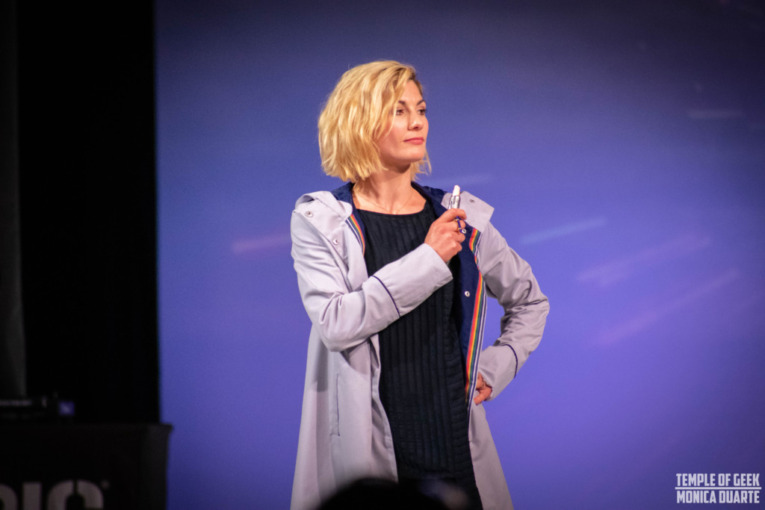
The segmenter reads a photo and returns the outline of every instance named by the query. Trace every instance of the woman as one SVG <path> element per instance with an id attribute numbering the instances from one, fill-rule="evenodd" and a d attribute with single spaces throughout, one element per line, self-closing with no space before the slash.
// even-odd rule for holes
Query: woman
<path id="1" fill-rule="evenodd" d="M 365 476 L 413 482 L 436 479 L 461 487 L 472 508 L 505 509 L 513 507 L 482 404 L 500 394 L 540 341 L 548 306 L 527 263 L 513 252 L 489 221 L 493 209 L 474 196 L 462 193 L 462 208 L 447 209 L 452 194 L 415 184 L 414 179 L 428 164 L 426 147 L 428 124 L 421 86 L 412 67 L 392 61 L 378 61 L 352 68 L 341 77 L 319 118 L 319 142 L 324 172 L 348 182 L 334 191 L 310 193 L 299 198 L 291 219 L 292 254 L 302 300 L 312 323 L 298 451 L 292 499 L 292 510 L 309 510 L 349 482 Z M 501 335 L 493 345 L 482 351 L 482 334 L 486 295 L 495 297 L 504 308 Z"/>

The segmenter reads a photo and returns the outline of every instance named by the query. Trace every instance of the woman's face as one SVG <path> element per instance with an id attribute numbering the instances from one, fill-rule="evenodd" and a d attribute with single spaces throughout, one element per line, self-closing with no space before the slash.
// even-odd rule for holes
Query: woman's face
<path id="1" fill-rule="evenodd" d="M 408 81 L 403 94 L 395 107 L 392 118 L 391 130 L 378 141 L 381 159 L 384 168 L 391 170 L 406 171 L 411 164 L 423 159 L 426 152 L 426 143 L 428 131 L 428 121 L 426 117 L 426 107 L 425 102 L 417 86 L 413 81 Z"/>

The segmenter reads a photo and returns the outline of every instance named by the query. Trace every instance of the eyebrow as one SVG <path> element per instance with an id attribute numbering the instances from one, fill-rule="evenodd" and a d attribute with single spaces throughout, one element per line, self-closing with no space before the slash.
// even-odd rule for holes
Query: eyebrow
<path id="1" fill-rule="evenodd" d="M 416 105 L 416 106 L 422 104 L 420 103 L 425 103 L 425 99 L 423 98 L 417 102 Z M 406 102 L 402 100 L 399 100 L 398 103 L 404 105 L 406 105 Z"/>

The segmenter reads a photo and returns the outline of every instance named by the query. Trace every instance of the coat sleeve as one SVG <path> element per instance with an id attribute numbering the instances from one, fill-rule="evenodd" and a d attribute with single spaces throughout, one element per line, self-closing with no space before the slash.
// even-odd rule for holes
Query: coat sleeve
<path id="1" fill-rule="evenodd" d="M 345 263 L 332 248 L 330 241 L 301 214 L 293 213 L 291 222 L 292 254 L 302 301 L 310 319 L 329 351 L 340 351 L 357 345 L 386 327 L 401 316 L 411 311 L 435 291 L 452 279 L 451 271 L 436 252 L 429 245 L 423 244 L 399 259 L 384 266 L 362 283 L 359 288 L 350 288 Z"/>
<path id="2" fill-rule="evenodd" d="M 479 250 L 481 269 L 489 295 L 497 299 L 504 311 L 501 321 L 501 334 L 494 344 L 483 351 L 479 361 L 479 371 L 483 376 L 487 384 L 493 388 L 490 399 L 496 397 L 513 379 L 532 351 L 536 349 L 541 339 L 549 308 L 548 299 L 541 291 L 528 263 L 507 245 L 506 241 L 489 222 L 481 237 Z"/>

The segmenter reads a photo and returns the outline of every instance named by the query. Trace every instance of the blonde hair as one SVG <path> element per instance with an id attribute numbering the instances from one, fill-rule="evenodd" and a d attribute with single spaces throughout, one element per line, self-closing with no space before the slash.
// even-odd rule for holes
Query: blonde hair
<path id="1" fill-rule="evenodd" d="M 382 168 L 377 141 L 391 129 L 391 115 L 408 82 L 413 81 L 422 95 L 422 88 L 413 67 L 394 61 L 376 61 L 351 68 L 344 73 L 328 98 L 318 121 L 319 147 L 324 173 L 348 181 L 355 182 L 365 179 Z M 426 151 L 424 159 L 409 166 L 412 179 L 418 174 L 429 169 L 429 159 Z"/>

